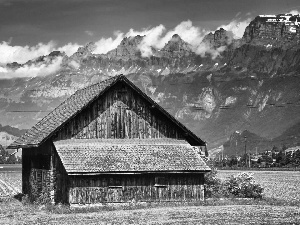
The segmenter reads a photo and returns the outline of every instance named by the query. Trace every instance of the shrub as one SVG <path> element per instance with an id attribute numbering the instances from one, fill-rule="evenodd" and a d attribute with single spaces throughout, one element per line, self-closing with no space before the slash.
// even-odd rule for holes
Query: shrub
<path id="1" fill-rule="evenodd" d="M 223 189 L 228 192 L 224 194 L 226 195 L 232 195 L 236 197 L 247 198 L 262 198 L 262 196 L 263 188 L 258 184 L 256 184 L 252 173 L 246 172 L 242 172 L 244 173 L 240 173 L 237 175 L 233 175 L 226 179 L 223 183 Z"/>
<path id="2" fill-rule="evenodd" d="M 48 188 L 44 188 L 40 193 L 39 192 L 37 196 L 34 200 L 34 204 L 39 205 L 47 205 L 51 203 L 51 201 L 49 193 Z"/>
<path id="3" fill-rule="evenodd" d="M 31 204 L 30 198 L 27 194 L 23 196 L 22 195 L 21 201 L 23 205 L 27 205 Z"/>
<path id="4" fill-rule="evenodd" d="M 204 189 L 205 196 L 206 198 L 211 197 L 220 197 L 221 193 L 220 194 L 221 181 L 222 180 L 217 177 L 217 170 L 216 168 L 212 168 L 211 172 L 205 174 L 204 179 L 205 180 Z"/>
<path id="5" fill-rule="evenodd" d="M 205 193 L 205 197 L 208 198 L 212 197 L 215 198 L 225 197 L 242 198 L 262 198 L 263 188 L 259 184 L 255 183 L 254 176 L 253 178 L 253 173 L 242 172 L 237 175 L 233 175 L 227 178 L 223 181 L 217 177 L 217 170 L 213 168 L 210 173 L 205 174 L 205 183 L 204 187 Z"/>

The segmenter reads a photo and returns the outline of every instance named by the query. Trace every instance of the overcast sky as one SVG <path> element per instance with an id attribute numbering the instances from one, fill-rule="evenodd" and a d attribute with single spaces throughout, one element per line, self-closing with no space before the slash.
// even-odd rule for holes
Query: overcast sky
<path id="1" fill-rule="evenodd" d="M 131 28 L 135 31 L 141 31 L 163 25 L 165 32 L 173 29 L 184 21 L 189 21 L 193 27 L 202 30 L 213 30 L 222 25 L 227 25 L 232 22 L 249 21 L 259 14 L 275 14 L 289 12 L 292 10 L 300 10 L 300 0 L 0 0 L 0 44 L 5 42 L 5 48 L 0 47 L 0 51 L 10 51 L 14 50 L 10 46 L 34 47 L 35 50 L 39 49 L 38 43 L 42 43 L 46 45 L 51 49 L 65 46 L 70 43 L 68 47 L 72 46 L 75 48 L 90 41 L 98 42 L 103 37 L 103 41 L 111 36 L 113 40 L 117 37 L 116 30 L 120 33 L 126 34 Z M 0 63 L 6 62 L 0 57 Z M 100 52 L 104 52 L 103 48 Z"/>

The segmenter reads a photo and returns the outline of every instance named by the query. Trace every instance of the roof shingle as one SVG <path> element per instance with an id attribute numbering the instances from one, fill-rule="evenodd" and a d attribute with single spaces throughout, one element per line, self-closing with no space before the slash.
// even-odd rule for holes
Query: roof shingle
<path id="1" fill-rule="evenodd" d="M 103 91 L 114 83 L 120 76 L 116 76 L 102 82 L 95 84 L 83 89 L 77 91 L 67 99 L 41 120 L 34 126 L 18 139 L 9 146 L 9 148 L 17 148 L 27 146 L 31 146 L 38 145 L 46 138 L 66 121 L 71 117 L 79 112 L 84 107 L 89 103 L 94 100 L 94 98 L 100 95 Z"/>
<path id="2" fill-rule="evenodd" d="M 68 174 L 97 173 L 135 172 L 145 172 L 180 171 L 201 172 L 210 171 L 210 169 L 202 159 L 198 153 L 190 144 L 183 140 L 165 139 L 70 139 L 68 140 L 56 141 L 54 144 L 58 154 Z"/>
<path id="3" fill-rule="evenodd" d="M 166 111 L 156 103 L 148 96 L 144 93 L 132 83 L 123 75 L 119 75 L 111 78 L 77 91 L 46 116 L 34 126 L 18 139 L 9 146 L 10 149 L 16 148 L 37 147 L 44 141 L 48 138 L 58 129 L 71 118 L 78 113 L 90 103 L 94 101 L 98 97 L 119 80 L 123 80 L 125 82 L 134 89 L 142 96 L 149 101 L 178 126 L 193 142 L 195 146 L 206 145 L 203 141 L 187 128 L 173 117 Z"/>

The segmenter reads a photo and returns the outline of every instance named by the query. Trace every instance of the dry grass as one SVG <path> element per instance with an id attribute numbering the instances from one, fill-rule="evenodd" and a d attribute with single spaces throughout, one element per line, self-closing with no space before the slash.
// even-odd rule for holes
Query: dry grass
<path id="1" fill-rule="evenodd" d="M 21 192 L 21 178 L 22 180 L 21 172 L 4 171 L 6 172 L 0 172 L 0 197 L 14 195 L 20 192 Z"/>
<path id="2" fill-rule="evenodd" d="M 299 192 L 300 182 L 300 175 L 299 171 L 251 171 L 254 175 L 255 181 L 260 184 L 264 189 L 264 197 L 267 198 L 276 199 L 286 201 L 291 203 L 294 202 L 300 202 L 300 196 Z M 221 179 L 225 179 L 226 177 L 242 172 L 246 171 L 223 170 L 219 170 L 218 175 Z"/>
<path id="3" fill-rule="evenodd" d="M 121 208 L 112 210 L 108 208 L 93 210 L 77 210 L 73 209 L 61 210 L 47 210 L 38 206 L 24 205 L 20 202 L 12 198 L 8 198 L 4 200 L 0 198 L 0 224 L 70 224 L 74 225 L 79 224 L 300 224 L 300 207 L 291 205 L 280 205 L 276 201 L 274 205 L 269 201 L 263 201 L 259 202 L 254 200 L 237 202 L 237 200 L 211 201 L 199 206 L 191 205 L 155 205 L 141 209 L 137 207 L 129 210 L 125 210 Z M 283 203 L 294 199 L 299 200 L 297 189 L 300 181 L 300 174 L 296 172 L 286 172 L 278 171 L 274 172 L 262 171 L 254 171 L 254 178 L 265 188 L 265 197 L 285 200 Z M 21 173 L 8 172 L 0 174 L 0 180 L 10 183 L 14 187 L 20 190 L 21 184 Z M 219 171 L 219 177 L 224 178 L 232 174 L 236 174 L 238 171 Z"/>
<path id="4" fill-rule="evenodd" d="M 23 205 L 15 200 L 8 203 L 0 203 L 0 224 L 83 224 L 300 224 L 300 208 L 295 206 L 284 206 L 250 205 L 234 205 L 212 206 L 188 206 L 166 207 L 160 207 L 144 209 L 128 210 L 102 211 L 86 213 L 54 214 L 41 209 Z"/>

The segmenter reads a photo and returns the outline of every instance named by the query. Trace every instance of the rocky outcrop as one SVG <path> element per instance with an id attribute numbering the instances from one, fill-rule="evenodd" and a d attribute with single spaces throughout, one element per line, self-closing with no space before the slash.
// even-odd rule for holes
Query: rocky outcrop
<path id="1" fill-rule="evenodd" d="M 125 37 L 117 47 L 116 49 L 110 51 L 106 54 L 105 55 L 106 57 L 111 58 L 118 60 L 120 59 L 126 61 L 130 59 L 137 59 L 141 57 L 141 54 L 139 49 L 138 46 L 141 42 L 143 38 L 143 36 L 138 35 L 134 37 Z"/>
<path id="2" fill-rule="evenodd" d="M 66 54 L 63 52 L 58 51 L 54 51 L 49 54 L 44 56 L 40 56 L 34 59 L 28 61 L 24 64 L 21 64 L 17 65 L 17 63 L 13 63 L 13 65 L 9 64 L 6 66 L 10 67 L 13 66 L 13 68 L 19 68 L 23 66 L 27 66 L 43 64 L 47 65 L 50 64 L 59 57 L 66 57 Z"/>
<path id="3" fill-rule="evenodd" d="M 15 70 L 21 67 L 23 65 L 16 62 L 12 62 L 14 63 L 7 63 L 6 66 L 8 69 Z"/>
<path id="4" fill-rule="evenodd" d="M 243 36 L 243 40 L 247 43 L 250 43 L 256 45 L 263 45 L 267 47 L 277 47 L 279 46 L 285 48 L 295 45 L 300 44 L 300 16 L 298 15 L 284 14 L 280 14 L 276 16 L 269 15 L 265 15 L 258 16 L 252 21 L 250 23 L 246 28 Z"/>
<path id="5" fill-rule="evenodd" d="M 172 58 L 176 57 L 180 58 L 186 56 L 188 56 L 194 54 L 191 49 L 192 49 L 190 45 L 181 39 L 181 38 L 178 34 L 174 34 L 170 40 L 168 42 L 160 51 L 160 55 L 163 57 L 172 57 Z"/>
<path id="6" fill-rule="evenodd" d="M 82 60 L 87 58 L 88 57 L 93 55 L 92 53 L 96 48 L 95 44 L 93 42 L 89 42 L 89 43 L 82 47 L 79 47 L 77 51 L 65 61 L 71 62 L 73 61 L 78 62 L 82 62 Z"/>
<path id="7" fill-rule="evenodd" d="M 219 28 L 221 29 L 215 31 L 214 33 L 212 32 L 208 33 L 203 39 L 203 43 L 205 43 L 211 46 L 211 47 L 218 48 L 222 46 L 225 46 L 231 43 L 232 39 L 228 34 L 226 30 L 222 28 Z"/>

